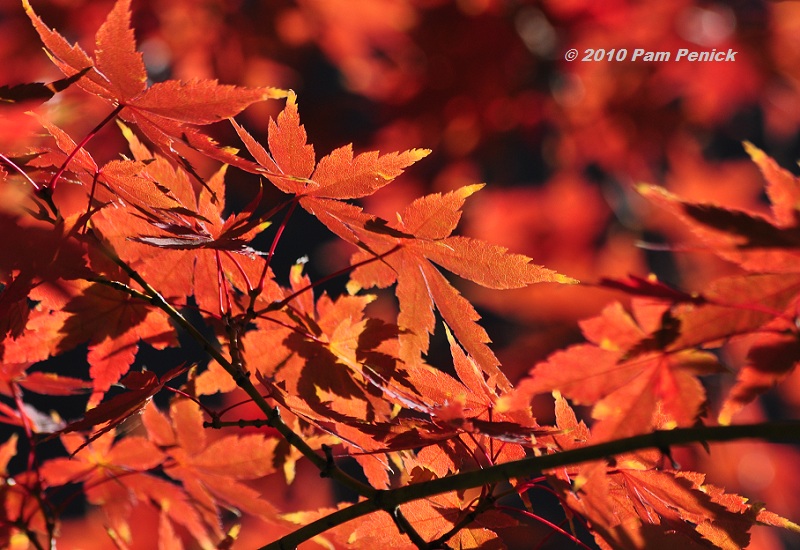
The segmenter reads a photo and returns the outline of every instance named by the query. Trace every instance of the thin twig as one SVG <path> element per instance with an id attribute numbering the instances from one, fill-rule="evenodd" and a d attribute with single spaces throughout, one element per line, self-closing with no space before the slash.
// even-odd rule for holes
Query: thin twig
<path id="1" fill-rule="evenodd" d="M 259 310 L 255 311 L 255 315 L 259 316 L 269 312 L 280 310 L 293 300 L 298 296 L 330 280 L 353 271 L 357 268 L 362 266 L 382 259 L 401 249 L 403 246 L 398 244 L 389 250 L 381 254 L 376 255 L 323 277 L 304 287 L 298 290 L 281 300 Z"/>
<path id="2" fill-rule="evenodd" d="M 416 530 L 404 515 L 399 506 L 392 511 L 391 516 L 400 533 L 406 535 L 416 547 L 422 550 L 427 550 L 433 548 Z"/>

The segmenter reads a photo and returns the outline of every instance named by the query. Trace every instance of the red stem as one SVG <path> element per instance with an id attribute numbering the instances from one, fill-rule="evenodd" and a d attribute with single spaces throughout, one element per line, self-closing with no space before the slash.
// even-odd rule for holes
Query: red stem
<path id="1" fill-rule="evenodd" d="M 240 406 L 246 404 L 254 402 L 251 398 L 246 400 L 242 400 L 221 410 L 216 413 L 218 417 L 222 417 L 223 415 Z"/>
<path id="2" fill-rule="evenodd" d="M 280 238 L 288 223 L 288 221 L 293 213 L 298 203 L 297 197 L 291 203 L 287 212 L 277 230 L 271 245 L 262 271 L 257 289 L 259 295 L 263 289 L 264 282 L 273 256 Z"/>
<path id="3" fill-rule="evenodd" d="M 467 432 L 467 436 L 469 437 L 486 460 L 489 466 L 495 465 L 492 457 L 487 451 L 483 445 L 475 438 L 474 434 Z M 484 465 L 478 465 L 482 468 Z"/>
<path id="4" fill-rule="evenodd" d="M 252 283 L 237 258 L 229 251 L 223 249 L 223 254 L 231 261 L 238 270 L 240 274 L 243 278 L 247 287 L 248 293 L 252 291 L 253 289 Z"/>
<path id="5" fill-rule="evenodd" d="M 539 477 L 532 479 L 526 481 L 515 486 L 515 491 L 519 493 L 523 492 L 535 487 L 539 487 L 538 483 L 547 480 L 546 476 L 539 476 Z"/>
<path id="6" fill-rule="evenodd" d="M 54 191 L 60 178 L 65 171 L 68 165 L 74 157 L 99 131 L 116 117 L 126 105 L 120 104 L 105 118 L 83 138 L 83 139 L 67 157 L 61 166 L 51 179 L 47 187 L 52 191 Z"/>
<path id="7" fill-rule="evenodd" d="M 30 178 L 22 169 L 6 156 L 0 153 L 0 160 L 7 165 L 12 168 L 25 178 L 34 188 L 36 191 L 40 191 L 41 187 Z"/>
<path id="8" fill-rule="evenodd" d="M 13 398 L 18 409 L 21 421 L 29 447 L 27 465 L 27 470 L 34 472 L 35 483 L 33 487 L 25 486 L 26 494 L 30 495 L 39 503 L 39 509 L 44 517 L 47 528 L 49 540 L 52 542 L 54 534 L 54 522 L 49 512 L 50 506 L 46 499 L 43 488 L 41 473 L 36 455 L 36 444 L 33 429 L 30 424 L 30 420 L 25 413 L 24 403 L 20 394 L 16 383 L 10 383 L 10 388 Z M 32 510 L 30 518 L 24 518 L 26 526 L 31 521 L 37 510 Z M 23 520 L 22 514 L 24 507 L 24 503 L 20 508 L 20 520 Z"/>
<path id="9" fill-rule="evenodd" d="M 546 525 L 555 531 L 565 536 L 581 547 L 587 550 L 591 550 L 592 549 L 576 537 L 559 526 L 542 517 L 522 509 L 501 505 L 497 505 L 495 509 L 518 513 Z"/>
<path id="10" fill-rule="evenodd" d="M 227 284 L 222 267 L 220 255 L 218 250 L 214 250 L 217 267 L 217 270 L 219 289 L 218 295 L 219 301 L 220 316 L 222 317 L 227 313 L 231 311 L 231 306 L 230 295 L 228 291 Z M 224 299 L 225 304 L 222 303 Z M 227 306 L 227 312 L 225 309 Z"/>
<path id="11" fill-rule="evenodd" d="M 83 232 L 85 233 L 89 220 L 89 214 L 91 210 L 92 203 L 96 189 L 96 187 L 100 173 L 98 170 L 93 177 L 91 189 L 88 200 L 87 208 L 86 212 L 87 216 L 83 226 Z"/>
<path id="12" fill-rule="evenodd" d="M 381 254 L 374 256 L 328 275 L 321 278 L 291 294 L 282 300 L 255 312 L 256 315 L 260 315 L 270 311 L 280 310 L 295 298 L 303 293 L 316 287 L 332 279 L 352 271 L 357 268 L 362 266 L 384 258 L 397 251 L 403 247 L 399 244 L 389 250 Z"/>
<path id="13" fill-rule="evenodd" d="M 200 407 L 209 417 L 213 419 L 215 415 L 214 411 L 202 403 L 198 398 L 187 393 L 179 389 L 168 386 L 164 386 L 163 390 L 164 389 L 172 392 L 183 397 L 192 401 Z"/>

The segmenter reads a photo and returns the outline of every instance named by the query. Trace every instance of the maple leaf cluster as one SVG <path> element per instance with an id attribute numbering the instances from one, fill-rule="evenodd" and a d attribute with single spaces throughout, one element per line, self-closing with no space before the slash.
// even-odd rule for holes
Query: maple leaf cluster
<path id="1" fill-rule="evenodd" d="M 206 79 L 150 81 L 133 36 L 131 0 L 118 0 L 97 31 L 93 56 L 47 25 L 28 0 L 21 5 L 63 79 L 1 88 L 0 101 L 27 105 L 42 137 L 33 146 L 0 152 L 0 419 L 13 433 L 0 448 L 1 544 L 13 548 L 48 548 L 68 530 L 62 509 L 79 494 L 98 511 L 98 522 L 118 548 L 228 548 L 271 541 L 281 549 L 307 542 L 323 547 L 505 548 L 519 531 L 540 547 L 551 539 L 581 547 L 638 548 L 683 544 L 724 548 L 747 547 L 754 524 L 800 530 L 796 524 L 672 461 L 671 445 L 749 437 L 797 441 L 799 428 L 727 430 L 737 412 L 790 374 L 800 359 L 797 322 L 800 275 L 797 264 L 799 180 L 749 143 L 746 149 L 764 176 L 771 215 L 685 200 L 657 186 L 639 186 L 641 196 L 676 216 L 711 251 L 742 270 L 688 293 L 649 278 L 606 279 L 598 284 L 627 296 L 579 325 L 586 339 L 541 361 L 516 385 L 508 378 L 474 307 L 451 275 L 491 290 L 577 284 L 576 280 L 484 240 L 455 234 L 465 203 L 484 186 L 468 184 L 414 198 L 390 217 L 371 213 L 365 202 L 430 153 L 429 149 L 357 153 L 347 144 L 319 158 L 301 122 L 299 96 L 281 88 L 233 86 Z M 280 274 L 274 260 L 297 225 L 299 207 L 350 250 L 347 267 L 313 281 L 302 261 Z M 76 88 L 106 104 L 107 115 L 77 141 L 41 103 Z M 356 503 L 326 501 L 310 508 L 272 494 L 302 481 L 308 467 L 355 494 Z M 746 360 L 710 425 L 709 394 L 700 377 L 726 371 L 717 349 L 730 340 L 746 347 Z M 203 360 L 168 369 L 146 369 L 137 359 L 144 350 L 186 349 L 188 340 L 203 350 Z M 246 108 L 285 99 L 261 140 L 234 119 Z M 226 204 L 234 186 L 228 172 L 252 174 L 262 183 L 243 209 Z M 30 403 L 32 394 L 81 400 L 83 410 L 71 419 Z M 114 160 L 99 161 L 92 144 L 112 132 L 126 147 Z M 51 358 L 85 352 L 88 372 L 55 368 Z M 396 315 L 375 315 L 370 307 L 387 287 L 396 301 Z M 451 362 L 433 364 L 432 336 L 445 337 Z M 555 422 L 539 422 L 532 404 L 551 397 Z M 564 521 L 548 519 L 539 494 L 556 499 Z M 236 144 L 221 145 L 208 127 L 224 125 Z M 320 292 L 320 284 L 345 278 L 346 293 Z M 61 444 L 59 457 L 42 453 L 55 439 Z M 28 462 L 19 472 L 10 466 L 17 454 Z M 355 476 L 341 466 L 347 458 L 359 465 Z M 152 518 L 153 530 L 132 519 L 142 516 Z M 589 407 L 581 421 L 572 405 Z"/>

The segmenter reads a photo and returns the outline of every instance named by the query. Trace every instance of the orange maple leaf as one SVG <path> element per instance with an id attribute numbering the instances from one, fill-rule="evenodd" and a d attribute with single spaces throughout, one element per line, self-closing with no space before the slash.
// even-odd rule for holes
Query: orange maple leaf
<path id="1" fill-rule="evenodd" d="M 174 151 L 174 142 L 183 142 L 210 155 L 235 161 L 236 157 L 218 146 L 207 136 L 194 127 L 220 121 L 235 115 L 253 103 L 271 98 L 285 97 L 286 92 L 275 88 L 244 88 L 228 85 L 221 85 L 212 80 L 166 81 L 147 86 L 147 75 L 141 53 L 137 52 L 133 32 L 130 25 L 130 0 L 118 0 L 97 33 L 94 60 L 87 55 L 79 45 L 72 45 L 58 32 L 46 26 L 27 0 L 22 1 L 27 13 L 53 61 L 68 78 L 91 68 L 76 84 L 83 89 L 104 99 L 117 106 L 121 118 L 136 124 L 139 129 L 165 152 Z"/>
<path id="2" fill-rule="evenodd" d="M 55 458 L 44 463 L 41 468 L 41 480 L 49 487 L 82 482 L 87 499 L 90 503 L 102 506 L 108 520 L 109 528 L 129 544 L 133 535 L 130 523 L 132 509 L 136 501 L 165 511 L 172 522 L 185 528 L 203 548 L 214 548 L 213 540 L 222 538 L 217 520 L 209 521 L 204 516 L 204 509 L 185 490 L 177 485 L 147 472 L 161 465 L 168 456 L 153 443 L 144 437 L 129 435 L 117 441 L 113 432 L 107 432 L 91 442 L 76 434 L 63 434 L 61 441 L 74 458 Z"/>
<path id="3" fill-rule="evenodd" d="M 256 287 L 265 261 L 247 244 L 267 225 L 252 215 L 260 199 L 260 193 L 243 212 L 223 218 L 225 189 L 225 166 L 209 178 L 197 197 L 185 171 L 172 165 L 167 159 L 148 150 L 126 126 L 121 127 L 137 162 L 147 165 L 140 175 L 168 192 L 172 204 L 162 207 L 157 204 L 134 203 L 135 208 L 105 208 L 95 215 L 93 223 L 98 232 L 112 244 L 117 254 L 139 272 L 149 284 L 170 299 L 183 300 L 192 293 L 202 310 L 210 312 L 227 312 L 234 287 L 244 292 Z M 270 278 L 265 293 L 267 299 L 273 295 L 276 286 Z"/>
<path id="4" fill-rule="evenodd" d="M 181 482 L 190 496 L 205 507 L 205 518 L 210 519 L 216 518 L 220 505 L 233 506 L 249 513 L 263 517 L 273 517 L 276 513 L 274 507 L 255 490 L 240 482 L 263 477 L 275 471 L 273 459 L 279 440 L 261 434 L 227 435 L 212 442 L 207 440 L 203 426 L 203 416 L 197 403 L 184 399 L 177 399 L 171 404 L 169 419 L 151 404 L 142 419 L 151 441 L 166 447 L 165 452 L 174 460 L 165 470 L 166 475 Z"/>
<path id="5" fill-rule="evenodd" d="M 797 273 L 800 255 L 800 179 L 779 167 L 773 159 L 751 144 L 745 142 L 745 148 L 753 160 L 759 167 L 766 182 L 766 192 L 771 204 L 771 216 L 749 211 L 731 209 L 721 205 L 686 201 L 660 187 L 652 185 L 639 185 L 638 190 L 644 197 L 679 217 L 711 252 L 752 272 Z"/>
<path id="6" fill-rule="evenodd" d="M 472 185 L 444 194 L 433 194 L 417 199 L 397 215 L 397 220 L 383 225 L 372 223 L 361 228 L 353 227 L 363 250 L 355 254 L 351 260 L 354 265 L 376 256 L 381 260 L 357 267 L 352 273 L 350 289 L 388 286 L 397 282 L 396 294 L 400 304 L 398 323 L 400 330 L 400 358 L 409 363 L 416 363 L 429 348 L 429 336 L 434 330 L 434 305 L 460 342 L 489 377 L 490 383 L 504 390 L 510 389 L 510 384 L 498 367 L 499 362 L 488 345 L 489 336 L 477 322 L 480 317 L 473 307 L 449 282 L 434 264 L 439 265 L 458 275 L 488 288 L 501 289 L 519 288 L 533 283 L 544 282 L 575 283 L 573 279 L 532 263 L 531 259 L 523 255 L 508 253 L 507 249 L 472 238 L 450 235 L 457 225 L 465 199 L 480 189 L 483 185 Z"/>
<path id="7" fill-rule="evenodd" d="M 88 359 L 95 394 L 91 402 L 96 404 L 105 392 L 127 372 L 134 360 L 140 341 L 144 341 L 160 350 L 177 343 L 174 329 L 164 314 L 150 305 L 117 290 L 100 284 L 81 284 L 73 296 L 64 307 L 64 311 L 70 314 L 60 329 L 62 335 L 57 348 L 62 351 L 69 350 L 84 342 L 89 341 Z"/>
<path id="8" fill-rule="evenodd" d="M 640 346 L 641 342 L 659 341 L 651 336 L 662 329 L 662 315 L 668 306 L 634 301 L 634 319 L 617 303 L 607 306 L 599 316 L 580 323 L 584 333 L 591 343 L 579 344 L 553 354 L 544 362 L 537 365 L 515 390 L 526 401 L 533 395 L 557 390 L 577 403 L 593 406 L 592 415 L 600 421 L 593 430 L 596 440 L 614 439 L 645 432 L 653 427 L 654 417 L 659 410 L 680 426 L 691 425 L 699 415 L 706 393 L 696 375 L 720 371 L 721 367 L 713 353 L 689 349 L 669 350 L 664 347 Z"/>

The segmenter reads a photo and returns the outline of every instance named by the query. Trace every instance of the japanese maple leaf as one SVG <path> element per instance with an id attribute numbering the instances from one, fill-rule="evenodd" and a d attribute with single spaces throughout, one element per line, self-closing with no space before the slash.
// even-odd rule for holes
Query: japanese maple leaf
<path id="1" fill-rule="evenodd" d="M 373 296 L 341 296 L 334 300 L 323 294 L 315 303 L 311 292 L 300 295 L 289 311 L 272 312 L 256 320 L 258 330 L 247 333 L 243 339 L 246 362 L 258 371 L 260 377 L 293 412 L 302 413 L 315 420 L 335 420 L 341 422 L 369 422 L 389 419 L 393 414 L 393 404 L 403 399 L 407 403 L 417 403 L 412 387 L 405 380 L 405 371 L 397 365 L 397 327 L 364 316 L 364 308 L 373 300 Z M 290 280 L 293 291 L 308 286 L 309 278 L 301 274 L 302 264 L 291 269 Z"/>
<path id="2" fill-rule="evenodd" d="M 408 362 L 419 362 L 421 353 L 426 353 L 434 324 L 434 303 L 459 339 L 498 385 L 507 389 L 510 385 L 497 367 L 498 361 L 487 345 L 489 335 L 477 324 L 478 314 L 429 261 L 433 261 L 459 275 L 491 288 L 517 288 L 539 281 L 575 282 L 568 278 L 531 263 L 527 256 L 508 254 L 506 249 L 473 239 L 450 236 L 460 218 L 463 201 L 482 186 L 471 186 L 443 195 L 431 195 L 417 200 L 400 213 L 396 222 L 390 223 L 365 214 L 357 207 L 342 201 L 370 195 L 402 173 L 403 169 L 427 155 L 430 151 L 417 149 L 380 156 L 375 151 L 353 157 L 351 146 L 338 149 L 316 163 L 313 147 L 306 143 L 306 133 L 300 121 L 294 94 L 290 95 L 284 110 L 269 126 L 269 153 L 238 125 L 234 126 L 248 149 L 273 184 L 284 192 L 296 195 L 300 205 L 323 222 L 334 234 L 366 250 L 352 259 L 355 263 L 377 255 L 382 260 L 354 271 L 352 280 L 363 287 L 385 287 L 397 282 L 401 311 L 399 316 L 401 359 Z"/>
<path id="3" fill-rule="evenodd" d="M 313 421 L 322 429 L 336 434 L 363 469 L 370 482 L 377 487 L 389 487 L 389 452 L 419 448 L 419 458 L 441 475 L 458 471 L 465 465 L 487 464 L 487 460 L 497 463 L 523 458 L 526 454 L 520 443 L 529 445 L 534 438 L 553 431 L 538 426 L 529 409 L 502 412 L 493 410 L 497 394 L 486 383 L 483 372 L 463 351 L 448 332 L 457 373 L 463 383 L 447 374 L 425 365 L 399 364 L 393 379 L 387 379 L 384 371 L 372 384 L 381 390 L 385 400 L 393 404 L 391 417 L 382 419 L 376 414 L 374 420 L 366 422 L 340 417 L 335 413 L 342 406 L 332 406 L 333 413 L 313 415 Z M 279 399 L 285 404 L 293 405 L 299 401 L 292 393 Z M 317 372 L 314 361 L 307 366 L 311 374 Z"/>
<path id="4" fill-rule="evenodd" d="M 720 371 L 721 367 L 713 353 L 688 349 L 668 351 L 664 347 L 638 346 L 643 340 L 650 341 L 652 335 L 663 329 L 662 323 L 666 306 L 659 304 L 649 307 L 646 302 L 634 301 L 634 318 L 618 303 L 607 306 L 599 316 L 582 322 L 581 327 L 589 343 L 576 345 L 555 353 L 544 362 L 535 366 L 529 377 L 520 383 L 515 392 L 526 399 L 535 394 L 556 390 L 577 403 L 593 406 L 592 415 L 599 420 L 593 431 L 596 439 L 613 439 L 644 432 L 652 427 L 655 414 L 659 409 L 678 425 L 691 425 L 696 419 L 705 400 L 705 390 L 696 375 Z"/>
<path id="5" fill-rule="evenodd" d="M 465 498 L 463 494 L 453 492 L 439 495 L 400 506 L 403 514 L 416 529 L 424 540 L 435 540 L 452 530 L 454 525 L 468 517 L 473 503 L 471 496 Z M 331 534 L 343 543 L 364 547 L 404 548 L 409 546 L 407 537 L 398 531 L 391 517 L 387 514 L 376 513 L 358 518 L 346 527 L 332 530 Z M 445 542 L 450 548 L 498 550 L 505 548 L 505 544 L 498 536 L 494 529 L 511 527 L 519 524 L 515 519 L 500 512 L 492 510 L 486 513 L 477 515 L 471 521 L 467 522 Z M 417 467 L 412 473 L 420 482 L 436 477 L 420 473 L 423 468 Z"/>
<path id="6" fill-rule="evenodd" d="M 47 83 L 27 83 L 14 86 L 0 86 L 0 102 L 8 102 L 31 101 L 35 100 L 46 101 L 53 97 L 57 93 L 62 91 L 81 78 L 92 68 L 87 66 L 85 69 L 69 77 Z"/>
<path id="7" fill-rule="evenodd" d="M 259 478 L 274 472 L 273 456 L 279 440 L 259 434 L 237 435 L 226 435 L 212 442 L 207 440 L 203 426 L 203 416 L 197 403 L 184 399 L 177 399 L 171 404 L 169 418 L 150 405 L 142 418 L 151 442 L 163 447 L 174 462 L 164 472 L 173 479 L 181 481 L 188 494 L 205 508 L 204 517 L 208 521 L 217 520 L 220 506 L 233 506 L 245 512 L 264 517 L 273 517 L 276 511 L 270 503 L 262 498 L 259 492 L 245 485 L 240 481 Z"/>
<path id="8" fill-rule="evenodd" d="M 641 185 L 637 189 L 647 199 L 677 215 L 710 250 L 721 257 L 753 272 L 790 273 L 797 272 L 800 264 L 800 180 L 778 166 L 775 161 L 751 144 L 745 142 L 745 148 L 760 169 L 766 181 L 766 192 L 771 204 L 771 215 L 732 209 L 720 205 L 699 203 L 684 200 L 657 186 Z"/>
<path id="9" fill-rule="evenodd" d="M 182 300 L 192 293 L 203 310 L 213 312 L 228 308 L 224 296 L 234 287 L 246 292 L 258 283 L 264 262 L 247 243 L 267 225 L 251 215 L 260 198 L 260 193 L 243 212 L 223 218 L 225 190 L 225 167 L 209 178 L 197 197 L 185 170 L 175 167 L 165 158 L 149 151 L 126 126 L 122 126 L 123 134 L 127 138 L 136 161 L 147 165 L 142 175 L 167 190 L 171 203 L 162 207 L 157 205 L 130 207 L 105 208 L 94 216 L 93 223 L 99 233 L 112 244 L 118 255 L 138 271 L 150 285 L 168 298 Z"/>
<path id="10" fill-rule="evenodd" d="M 163 388 L 166 383 L 185 371 L 186 367 L 177 367 L 167 373 L 159 379 L 154 373 L 147 371 L 129 373 L 120 380 L 120 385 L 131 391 L 114 396 L 86 412 L 83 418 L 69 424 L 56 433 L 63 434 L 78 431 L 88 431 L 96 427 L 100 428 L 87 439 L 85 443 L 72 452 L 74 454 L 90 443 L 116 427 L 143 408 L 150 398 Z"/>
<path id="11" fill-rule="evenodd" d="M 92 388 L 91 382 L 50 372 L 34 371 L 29 371 L 30 363 L 11 363 L 1 362 L 0 367 L 0 393 L 10 397 L 14 395 L 12 386 L 16 385 L 39 394 L 52 395 L 73 395 L 82 393 Z"/>
<path id="12" fill-rule="evenodd" d="M 0 282 L 4 285 L 0 293 L 0 343 L 8 333 L 15 337 L 21 335 L 31 313 L 27 298 L 33 289 L 44 283 L 55 282 L 61 279 L 74 279 L 91 275 L 86 263 L 84 247 L 72 238 L 76 232 L 75 220 L 61 220 L 53 226 L 30 221 L 11 215 L 0 213 L 0 234 L 4 235 L 0 240 Z"/>
<path id="13" fill-rule="evenodd" d="M 36 158 L 31 161 L 30 165 L 38 168 L 58 170 L 68 155 L 73 155 L 67 173 L 74 175 L 74 179 L 81 183 L 94 201 L 105 207 L 109 202 L 122 207 L 131 207 L 147 212 L 175 212 L 185 216 L 191 214 L 171 192 L 171 190 L 153 178 L 146 170 L 150 157 L 141 158 L 137 161 L 125 160 L 113 160 L 100 167 L 86 150 L 78 147 L 75 141 L 63 130 L 52 122 L 37 116 L 38 120 L 53 138 L 57 149 L 45 150 Z M 130 129 L 121 124 L 126 137 L 132 135 Z"/>
<path id="14" fill-rule="evenodd" d="M 458 381 L 438 372 L 434 373 L 424 368 L 409 369 L 408 380 L 428 402 L 431 419 L 438 427 L 450 429 L 454 435 L 465 433 L 472 434 L 467 443 L 468 447 L 478 439 L 483 439 L 487 447 L 493 447 L 495 442 L 487 441 L 494 438 L 502 450 L 493 456 L 493 462 L 501 462 L 521 452 L 517 444 L 529 444 L 532 438 L 545 434 L 549 431 L 540 427 L 531 415 L 529 406 L 516 409 L 502 407 L 502 396 L 505 392 L 489 385 L 483 371 L 475 360 L 464 352 L 453 336 L 446 324 L 446 333 Z"/>
<path id="15" fill-rule="evenodd" d="M 295 413 L 344 438 L 355 448 L 371 452 L 395 444 L 405 431 L 388 429 L 388 425 L 396 421 L 402 406 L 417 421 L 406 426 L 405 433 L 415 430 L 423 432 L 415 441 L 412 436 L 403 440 L 419 447 L 466 432 L 486 435 L 509 441 L 513 439 L 529 441 L 539 428 L 529 415 L 490 413 L 498 393 L 484 380 L 484 374 L 474 361 L 466 355 L 448 331 L 456 370 L 463 383 L 426 365 L 400 363 L 397 359 L 397 327 L 364 316 L 364 307 L 372 301 L 372 296 L 342 296 L 334 300 L 323 294 L 315 303 L 310 294 L 302 295 L 290 312 L 273 312 L 257 319 L 257 330 L 247 333 L 242 340 L 247 364 L 256 368 L 260 380 L 270 388 L 272 396 Z M 292 289 L 307 287 L 308 277 L 300 277 L 298 266 L 291 270 Z M 198 387 L 204 388 L 218 375 L 211 373 L 198 379 Z M 372 444 L 362 436 L 367 433 L 379 443 Z M 343 425 L 353 426 L 358 433 L 346 430 Z"/>
<path id="16" fill-rule="evenodd" d="M 351 288 L 385 287 L 397 282 L 396 294 L 399 300 L 400 358 L 414 364 L 429 348 L 429 336 L 434 330 L 434 305 L 466 350 L 489 377 L 489 384 L 508 391 L 510 384 L 498 367 L 499 362 L 488 345 L 490 339 L 485 331 L 477 322 L 480 317 L 470 303 L 455 289 L 434 264 L 438 265 L 464 278 L 489 288 L 498 289 L 520 288 L 532 283 L 543 282 L 574 283 L 573 279 L 532 263 L 531 259 L 523 255 L 508 253 L 507 249 L 472 238 L 450 235 L 459 221 L 464 200 L 484 186 L 473 184 L 445 194 L 434 194 L 418 198 L 398 214 L 396 220 L 379 227 L 373 224 L 353 229 L 358 235 L 362 250 L 354 255 L 351 261 L 354 265 L 376 256 L 381 259 L 356 268 L 351 275 Z"/>
<path id="17" fill-rule="evenodd" d="M 462 522 L 461 529 L 450 533 L 450 537 L 443 541 L 449 548 L 499 550 L 507 547 L 494 530 L 516 526 L 520 523 L 502 511 L 488 507 L 478 513 L 474 511 L 475 495 L 471 490 L 445 493 L 401 505 L 400 510 L 423 539 L 430 542 L 451 531 L 456 523 Z M 398 530 L 391 516 L 380 511 L 364 515 L 330 529 L 325 533 L 339 546 L 402 548 L 412 547 L 407 535 Z M 313 511 L 296 512 L 282 515 L 283 519 L 298 525 L 305 525 L 331 514 L 336 509 L 322 509 Z M 438 477 L 425 465 L 414 465 L 410 472 L 411 483 L 423 483 Z"/>
<path id="18" fill-rule="evenodd" d="M 630 286 L 624 281 L 607 281 L 601 284 L 625 290 L 630 295 L 652 297 L 652 304 L 661 304 L 670 311 L 663 311 L 660 329 L 637 344 L 638 351 L 657 348 L 673 351 L 694 347 L 718 347 L 718 341 L 755 332 L 778 317 L 791 318 L 793 314 L 786 308 L 791 308 L 800 290 L 800 274 L 750 273 L 719 278 L 706 285 L 702 292 L 684 293 L 662 285 L 650 287 L 640 285 Z"/>
<path id="19" fill-rule="evenodd" d="M 162 478 L 151 475 L 146 472 L 162 465 L 167 458 L 166 454 L 147 438 L 139 436 L 127 436 L 116 441 L 113 432 L 107 432 L 90 443 L 78 434 L 64 434 L 60 439 L 73 458 L 55 458 L 44 463 L 41 468 L 42 481 L 49 487 L 82 482 L 87 500 L 93 504 L 102 506 L 111 530 L 125 541 L 130 544 L 132 529 L 130 523 L 134 503 L 139 502 L 165 511 L 172 522 L 185 528 L 203 548 L 214 548 L 213 541 L 222 537 L 217 521 L 205 521 L 203 506 L 194 500 L 183 488 Z"/>
<path id="20" fill-rule="evenodd" d="M 70 314 L 60 330 L 62 336 L 59 343 L 59 350 L 67 351 L 87 341 L 89 345 L 88 359 L 95 392 L 91 402 L 96 404 L 105 392 L 127 372 L 134 360 L 140 340 L 158 349 L 163 349 L 176 343 L 175 332 L 166 315 L 149 304 L 122 292 L 101 284 L 81 284 L 64 307 L 64 311 Z"/>
<path id="21" fill-rule="evenodd" d="M 661 471 L 654 468 L 651 460 L 643 460 L 641 456 L 620 456 L 616 466 L 607 470 L 598 469 L 577 494 L 566 496 L 568 505 L 588 519 L 596 531 L 595 539 L 602 548 L 669 548 L 676 544 L 704 549 L 710 543 L 719 548 L 743 548 L 748 546 L 750 539 L 749 529 L 757 523 L 768 522 L 788 526 L 794 524 L 763 510 L 759 504 L 748 504 L 746 499 L 734 494 L 727 494 L 721 489 L 704 484 L 704 475 L 693 472 Z"/>
<path id="22" fill-rule="evenodd" d="M 414 149 L 399 153 L 390 153 L 381 155 L 377 152 L 367 152 L 354 156 L 352 145 L 341 147 L 324 157 L 317 163 L 313 146 L 306 143 L 306 132 L 300 121 L 295 95 L 290 92 L 284 109 L 279 115 L 276 121 L 270 120 L 268 138 L 269 152 L 239 125 L 232 121 L 235 129 L 260 167 L 257 171 L 266 174 L 272 183 L 283 192 L 297 196 L 301 205 L 312 213 L 316 210 L 324 211 L 330 200 L 338 201 L 368 196 L 392 181 L 406 168 L 430 153 L 428 149 Z M 320 218 L 325 222 L 324 213 Z"/>
<path id="23" fill-rule="evenodd" d="M 739 370 L 736 383 L 724 400 L 718 419 L 722 424 L 728 424 L 736 412 L 788 376 L 800 360 L 800 347 L 794 318 L 797 312 L 797 301 L 800 290 L 800 274 L 796 270 L 788 273 L 751 273 L 720 278 L 707 285 L 701 293 L 684 294 L 659 287 L 649 288 L 638 285 L 627 290 L 635 295 L 644 293 L 673 303 L 667 318 L 672 326 L 637 343 L 640 350 L 659 348 L 670 353 L 693 348 L 719 347 L 721 340 L 734 339 L 749 349 L 745 363 Z"/>
<path id="24" fill-rule="evenodd" d="M 681 303 L 673 307 L 670 315 L 674 320 L 676 327 L 674 338 L 669 344 L 669 350 L 693 346 L 709 346 L 719 340 L 759 331 L 776 319 L 793 319 L 796 311 L 796 302 L 800 288 L 800 273 L 772 274 L 752 273 L 720 278 L 708 284 L 700 296 L 704 302 L 700 304 Z"/>
<path id="25" fill-rule="evenodd" d="M 21 536 L 27 546 L 31 533 L 44 537 L 48 536 L 47 522 L 41 502 L 37 499 L 31 498 L 31 494 L 35 492 L 39 482 L 38 475 L 34 475 L 30 472 L 23 472 L 15 476 L 9 475 L 9 463 L 17 453 L 18 434 L 13 433 L 0 446 L 0 545 L 7 548 L 14 548 Z"/>
<path id="26" fill-rule="evenodd" d="M 29 0 L 23 0 L 23 5 L 52 60 L 68 78 L 90 67 L 91 69 L 76 83 L 83 89 L 104 99 L 121 109 L 120 118 L 134 123 L 150 139 L 165 151 L 174 151 L 173 144 L 177 141 L 182 141 L 201 151 L 235 161 L 237 157 L 217 147 L 213 141 L 194 127 L 220 121 L 235 115 L 253 103 L 270 98 L 285 97 L 285 91 L 269 88 L 255 88 L 251 89 L 219 84 L 212 80 L 194 80 L 187 82 L 171 80 L 147 86 L 147 75 L 141 53 L 136 51 L 133 31 L 130 25 L 130 0 L 119 0 L 97 32 L 94 59 L 90 58 L 79 45 L 72 45 L 58 32 L 48 27 L 34 11 Z"/>
<path id="27" fill-rule="evenodd" d="M 558 469 L 547 473 L 551 484 L 561 496 L 562 503 L 584 517 L 591 525 L 596 541 L 601 548 L 668 548 L 676 544 L 697 548 L 704 548 L 713 545 L 720 548 L 742 548 L 748 545 L 750 527 L 758 523 L 797 528 L 792 522 L 765 510 L 757 503 L 751 504 L 744 498 L 705 483 L 704 476 L 696 472 L 659 469 L 663 457 L 661 451 L 648 450 L 617 456 L 611 463 L 598 462 Z M 578 422 L 574 412 L 564 398 L 556 394 L 556 419 L 560 434 L 540 439 L 540 443 L 559 450 L 573 449 L 589 445 L 596 441 L 583 422 Z"/>
<path id="28" fill-rule="evenodd" d="M 270 120 L 268 136 L 269 152 L 243 128 L 233 121 L 234 127 L 256 162 L 255 172 L 265 174 L 272 183 L 283 192 L 294 195 L 299 204 L 340 237 L 355 244 L 360 241 L 353 229 L 376 221 L 373 217 L 363 213 L 361 208 L 343 201 L 368 196 L 391 182 L 402 173 L 404 169 L 431 153 L 426 149 L 413 149 L 400 153 L 390 153 L 382 155 L 374 151 L 353 156 L 352 145 L 340 147 L 317 162 L 313 146 L 306 143 L 307 138 L 305 130 L 300 121 L 295 95 L 290 93 L 285 107 L 276 120 Z"/>
<path id="29" fill-rule="evenodd" d="M 750 343 L 745 364 L 738 371 L 736 382 L 727 395 L 719 414 L 718 419 L 721 424 L 729 424 L 734 414 L 756 398 L 787 378 L 800 362 L 800 338 L 797 333 L 797 327 L 793 321 L 786 318 L 778 318 L 766 325 L 763 330 L 744 337 Z"/>

